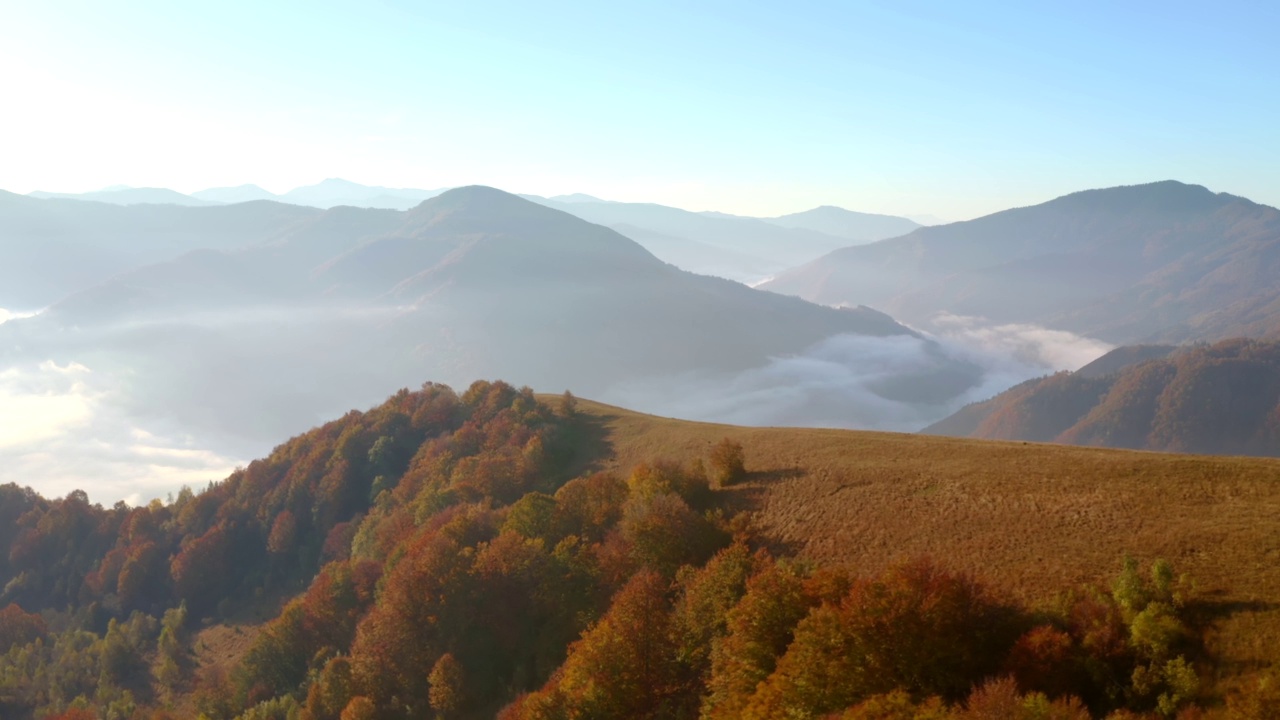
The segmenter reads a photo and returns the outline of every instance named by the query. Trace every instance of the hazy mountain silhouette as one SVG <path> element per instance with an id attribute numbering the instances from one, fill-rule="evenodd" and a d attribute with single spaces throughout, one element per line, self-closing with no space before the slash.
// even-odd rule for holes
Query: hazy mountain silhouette
<path id="1" fill-rule="evenodd" d="M 697 213 L 655 204 L 596 201 L 583 196 L 563 200 L 524 196 L 529 199 L 564 211 L 591 222 L 610 227 L 639 242 L 660 258 L 686 270 L 748 282 L 760 281 L 771 275 L 855 242 L 850 236 L 828 233 L 805 226 L 824 224 L 830 227 L 852 228 L 861 215 L 836 208 L 810 215 L 816 211 L 770 219 L 755 218 L 716 213 Z M 862 241 L 882 238 L 897 233 L 877 234 L 883 226 L 896 226 L 891 220 L 901 221 L 904 232 L 915 226 L 911 221 L 867 215 L 870 219 Z M 724 255 L 709 258 L 707 248 L 719 248 Z"/>
<path id="2" fill-rule="evenodd" d="M 561 203 L 577 203 L 581 202 L 602 203 L 607 203 L 612 201 L 603 200 L 597 197 L 582 193 L 573 193 L 571 194 L 559 195 L 550 197 L 549 200 Z M 540 199 L 535 196 L 528 196 L 528 197 L 521 195 L 527 199 Z"/>
<path id="3" fill-rule="evenodd" d="M 1036 206 L 1009 210 L 967 222 L 918 229 L 905 236 L 863 246 L 842 249 L 777 277 L 763 287 L 827 304 L 862 303 L 881 308 L 910 323 L 924 323 L 939 312 L 983 317 L 997 323 L 1031 322 L 1121 343 L 1211 340 L 1238 335 L 1276 336 L 1280 329 L 1280 290 L 1273 281 L 1280 276 L 1280 211 L 1235 196 L 1213 193 L 1202 187 L 1169 182 L 1079 192 Z"/>
<path id="4" fill-rule="evenodd" d="M 118 205 L 160 204 L 169 204 L 193 206 L 205 206 L 219 203 L 187 195 L 165 188 L 121 188 L 75 194 L 38 191 L 29 193 L 29 197 L 44 199 L 60 198 L 100 202 Z"/>
<path id="5" fill-rule="evenodd" d="M 924 226 L 930 226 L 946 224 L 951 222 L 931 214 L 911 214 L 903 216 L 919 225 Z"/>
<path id="6" fill-rule="evenodd" d="M 257 200 L 275 200 L 285 203 L 326 209 L 340 205 L 405 210 L 441 193 L 442 189 L 430 190 L 368 186 L 332 177 L 314 185 L 298 187 L 279 196 L 253 184 L 232 187 L 210 188 L 187 195 L 166 188 L 122 188 L 75 194 L 38 191 L 30 193 L 29 197 L 45 199 L 56 198 L 94 201 L 122 205 L 151 204 L 169 204 L 199 206 L 240 203 Z"/>
<path id="7" fill-rule="evenodd" d="M 278 200 L 280 197 L 252 183 L 233 187 L 212 188 L 192 193 L 191 196 L 197 199 L 218 203 L 237 203 L 258 200 Z"/>
<path id="8" fill-rule="evenodd" d="M 340 206 L 367 207 L 404 210 L 414 207 L 422 201 L 440 194 L 443 190 L 400 189 L 375 186 L 367 186 L 337 178 L 330 178 L 314 185 L 298 187 L 278 197 L 283 202 L 325 208 Z"/>
<path id="9" fill-rule="evenodd" d="M 624 223 L 611 226 L 613 230 L 637 242 L 657 257 L 681 268 L 702 274 L 748 282 L 753 282 L 767 277 L 777 270 L 778 264 L 769 260 L 723 247 L 686 238 L 669 235 Z"/>
<path id="10" fill-rule="evenodd" d="M 770 223 L 781 227 L 806 229 L 848 239 L 851 246 L 904 235 L 920 227 L 920 223 L 901 217 L 856 212 L 833 206 L 821 206 L 807 211 L 765 219 Z"/>
<path id="11" fill-rule="evenodd" d="M 925 429 L 924 433 L 992 439 L 1042 441 L 1124 448 L 1217 454 L 1280 455 L 1280 344 L 1246 339 L 1231 339 L 1214 344 L 1174 349 L 1165 347 L 1121 348 L 1091 367 L 1075 373 L 1063 373 L 1023 383 L 987 401 L 970 405 L 948 418 Z M 1105 367 L 1116 367 L 1115 371 L 1103 374 Z M 1142 361 L 1148 355 L 1164 356 Z"/>
<path id="12" fill-rule="evenodd" d="M 186 207 L 172 204 L 124 206 L 64 199 L 40 199 L 0 191 L 0 296 L 0 308 L 32 310 L 44 307 L 75 291 L 91 286 L 125 270 L 173 258 L 195 248 L 225 249 L 262 243 L 297 221 L 319 214 L 316 210 L 274 203 L 256 202 L 232 206 Z"/>
<path id="13" fill-rule="evenodd" d="M 613 230 L 490 188 L 453 189 L 406 212 L 340 206 L 324 211 L 266 202 L 203 208 L 170 208 L 169 212 L 234 215 L 261 208 L 296 218 L 249 247 L 206 249 L 118 274 L 59 301 L 38 316 L 0 325 L 0 366 L 29 366 L 47 361 L 90 367 L 89 381 L 115 383 L 100 392 L 131 414 L 219 444 L 220 452 L 248 452 L 344 408 L 374 401 L 401 386 L 416 386 L 426 378 L 464 386 L 478 377 L 500 377 L 550 391 L 569 386 L 601 396 L 626 383 L 650 382 L 650 409 L 662 409 L 659 391 L 678 398 L 684 382 L 733 396 L 732 377 L 833 338 L 852 337 L 914 359 L 908 368 L 875 356 L 859 396 L 895 406 L 926 407 L 920 417 L 936 418 L 982 382 L 982 368 L 948 354 L 883 314 L 867 309 L 837 310 L 676 269 Z M 851 407 L 843 416 L 862 424 L 875 413 Z M 72 202 L 75 207 L 134 210 Z"/>
<path id="14" fill-rule="evenodd" d="M 606 225 L 635 240 L 663 260 L 688 271 L 754 283 L 834 249 L 901 234 L 919 226 L 904 218 L 858 213 L 828 206 L 776 218 L 752 218 L 719 213 L 693 213 L 660 205 L 612 202 L 581 193 L 544 198 L 525 194 L 519 197 L 560 209 L 594 223 Z M 122 188 L 82 194 L 31 193 L 31 197 L 89 200 L 125 205 L 144 203 L 191 205 L 235 204 L 263 199 L 323 209 L 339 206 L 407 210 L 444 191 L 368 186 L 336 178 L 276 195 L 256 185 L 212 188 L 185 195 L 171 190 Z"/>

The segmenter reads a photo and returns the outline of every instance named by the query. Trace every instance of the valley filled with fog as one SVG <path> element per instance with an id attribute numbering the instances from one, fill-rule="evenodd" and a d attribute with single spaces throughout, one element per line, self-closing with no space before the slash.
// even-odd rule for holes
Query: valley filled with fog
<path id="1" fill-rule="evenodd" d="M 868 308 L 829 308 L 746 287 L 738 271 L 706 272 L 750 254 L 761 271 L 773 272 L 889 230 L 919 227 L 910 221 L 820 208 L 818 230 L 805 215 L 770 221 L 584 198 L 528 199 L 482 188 L 464 188 L 423 201 L 408 210 L 310 207 L 262 200 L 225 204 L 112 204 L 99 197 L 0 197 L 9 245 L 28 254 L 25 282 L 5 285 L 0 330 L 0 397 L 9 411 L 0 427 L 0 451 L 5 477 L 57 496 L 84 486 L 95 500 L 140 502 L 217 480 L 296 433 L 430 380 L 463 389 L 477 379 L 502 379 L 543 392 L 563 391 L 670 417 L 749 424 L 861 428 L 912 432 L 1028 378 L 1087 363 L 1110 346 L 1066 333 L 943 315 L 912 329 Z M 573 211 L 618 228 L 589 224 Z M 63 252 L 39 251 L 54 241 Z M 660 233 L 667 245 L 645 243 Z"/>
<path id="2" fill-rule="evenodd" d="M 5 252 L 24 260 L 1 273 L 0 394 L 8 411 L 0 428 L 0 458 L 7 478 L 55 495 L 86 486 L 94 499 L 142 501 L 214 480 L 298 433 L 350 410 L 372 407 L 397 390 L 437 381 L 461 390 L 478 379 L 500 379 L 550 394 L 564 391 L 661 416 L 735 424 L 827 427 L 916 432 L 1030 379 L 1083 367 L 1117 346 L 1148 342 L 1214 341 L 1243 332 L 1264 337 L 1277 328 L 1264 308 L 1276 291 L 1245 271 L 1273 257 L 1280 221 L 1275 209 L 1177 182 L 1090 191 L 961 223 L 923 228 L 910 220 L 825 208 L 778 218 L 751 218 L 573 196 L 545 199 L 476 186 L 443 191 L 405 191 L 408 209 L 287 204 L 281 198 L 177 204 L 0 194 Z M 370 206 L 388 190 L 337 183 L 336 188 Z M 748 288 L 754 271 L 773 278 Z"/>

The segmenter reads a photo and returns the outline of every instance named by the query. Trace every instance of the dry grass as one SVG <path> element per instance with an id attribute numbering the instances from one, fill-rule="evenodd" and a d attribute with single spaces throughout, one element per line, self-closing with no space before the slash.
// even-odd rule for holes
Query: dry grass
<path id="1" fill-rule="evenodd" d="M 198 666 L 202 669 L 211 666 L 220 665 L 226 668 L 233 668 L 238 665 L 261 630 L 262 625 L 245 625 L 217 624 L 202 629 L 195 636 L 193 645 Z"/>
<path id="2" fill-rule="evenodd" d="M 660 458 L 686 460 L 707 455 L 712 444 L 726 435 L 744 444 L 751 481 L 724 492 L 726 502 L 752 510 L 766 541 L 819 561 L 846 563 L 872 572 L 900 559 L 928 555 L 956 569 L 965 570 L 1028 604 L 1045 603 L 1065 588 L 1113 577 L 1124 552 L 1143 560 L 1164 557 L 1190 576 L 1218 616 L 1209 647 L 1221 657 L 1220 670 L 1228 675 L 1280 661 L 1280 460 L 1192 456 L 884 433 L 784 428 L 743 428 L 658 418 L 583 400 L 578 407 L 594 430 L 599 468 L 625 471 L 638 462 Z"/>

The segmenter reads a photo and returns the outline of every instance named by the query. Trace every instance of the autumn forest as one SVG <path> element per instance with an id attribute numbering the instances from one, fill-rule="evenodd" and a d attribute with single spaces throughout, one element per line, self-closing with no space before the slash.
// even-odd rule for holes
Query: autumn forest
<path id="1" fill-rule="evenodd" d="M 1119 555 L 1103 581 L 1058 589 L 1054 603 L 1022 603 L 948 567 L 945 558 L 908 557 L 884 570 L 864 573 L 856 563 L 815 562 L 773 545 L 725 497 L 752 474 L 752 448 L 725 438 L 683 465 L 658 456 L 623 473 L 599 470 L 599 430 L 571 394 L 552 399 L 499 382 L 477 382 L 462 394 L 430 383 L 296 437 L 218 484 L 139 507 L 92 505 L 81 492 L 53 500 L 9 484 L 0 491 L 3 599 L 0 628 L 0 715 L 6 718 L 321 720 L 500 717 L 504 720 L 591 718 L 1062 718 L 1195 717 L 1197 703 L 1212 708 L 1206 717 L 1263 718 L 1280 706 L 1280 692 L 1211 694 L 1214 659 L 1204 642 L 1212 620 L 1194 582 L 1167 561 L 1140 562 Z M 215 643 L 239 644 L 218 658 Z"/>

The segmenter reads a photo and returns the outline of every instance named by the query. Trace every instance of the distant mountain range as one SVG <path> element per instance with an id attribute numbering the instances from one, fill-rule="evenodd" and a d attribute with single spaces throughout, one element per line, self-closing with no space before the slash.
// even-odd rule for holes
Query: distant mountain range
<path id="1" fill-rule="evenodd" d="M 1033 323 L 1122 344 L 1223 339 L 1239 335 L 1280 338 L 1280 211 L 1236 196 L 1213 193 L 1203 187 L 1170 182 L 1079 192 L 1037 206 L 1008 210 L 971 221 L 918 229 L 902 237 L 836 251 L 778 276 L 761 287 L 826 304 L 868 304 L 912 324 L 926 325 L 939 313 L 978 316 L 994 323 Z"/>
<path id="2" fill-rule="evenodd" d="M 66 199 L 92 201 L 118 205 L 156 204 L 167 204 L 187 206 L 206 206 L 222 202 L 188 195 L 164 188 L 119 188 L 75 194 L 71 193 L 58 193 L 38 191 L 32 192 L 27 196 L 40 199 Z"/>
<path id="3" fill-rule="evenodd" d="M 94 378 L 114 378 L 129 410 L 203 438 L 228 436 L 256 447 L 347 407 L 362 405 L 428 378 L 464 386 L 479 377 L 501 377 L 549 391 L 567 387 L 605 396 L 622 384 L 645 381 L 674 394 L 679 382 L 728 378 L 835 337 L 851 337 L 922 355 L 908 366 L 876 370 L 866 396 L 879 403 L 924 407 L 934 417 L 982 382 L 982 368 L 948 354 L 887 316 L 868 309 L 833 309 L 677 269 L 655 258 L 639 244 L 608 228 L 491 188 L 471 187 L 448 191 L 406 212 L 343 206 L 321 210 L 260 201 L 216 207 L 116 206 L 7 196 L 16 216 L 55 221 L 28 204 L 64 203 L 85 216 L 63 228 L 63 247 L 113 248 L 165 219 L 165 237 L 199 242 L 205 248 L 95 279 L 35 316 L 0 325 L 0 367 L 76 363 L 92 369 Z M 64 260 L 55 254 L 32 258 L 28 273 L 40 277 Z M 224 236 L 192 239 L 219 227 L 235 228 Z M 94 229 L 112 227 L 110 237 Z"/>
<path id="4" fill-rule="evenodd" d="M 686 270 L 748 282 L 756 282 L 837 249 L 907 233 L 921 226 L 905 218 L 861 213 L 828 206 L 800 213 L 773 218 L 757 218 L 715 213 L 697 213 L 654 204 L 610 202 L 579 195 L 571 199 L 524 196 L 529 199 L 564 211 L 586 220 L 612 228 L 640 243 L 660 258 Z"/>
<path id="5" fill-rule="evenodd" d="M 133 206 L 59 199 L 40 199 L 0 191 L 0 308 L 37 311 L 73 293 L 140 266 L 165 261 L 197 248 L 223 250 L 262 243 L 296 222 L 320 214 L 319 210 L 291 205 L 258 202 L 227 206 L 194 207 L 168 203 Z"/>
<path id="6" fill-rule="evenodd" d="M 1025 382 L 985 402 L 976 403 L 925 429 L 923 433 L 989 439 L 1039 441 L 1095 446 L 1209 454 L 1280 455 L 1280 344 L 1237 338 L 1215 344 L 1186 347 L 1146 346 L 1120 348 L 1074 373 L 1063 373 Z"/>
<path id="7" fill-rule="evenodd" d="M 28 197 L 72 199 L 101 202 L 118 205 L 163 204 L 202 206 L 248 202 L 258 200 L 271 200 L 291 204 L 325 209 L 343 205 L 358 207 L 407 210 L 427 199 L 440 194 L 444 189 L 427 190 L 368 186 L 332 177 L 314 185 L 300 187 L 278 195 L 252 184 L 233 187 L 212 188 L 195 192 L 189 195 L 162 188 L 131 188 L 119 187 L 84 193 L 57 193 L 38 191 L 30 193 Z"/>
<path id="8" fill-rule="evenodd" d="M 547 391 L 566 387 L 656 414 L 744 423 L 918 429 L 1029 377 L 1064 366 L 1033 346 L 1044 329 L 1067 330 L 1119 343 L 1152 339 L 1163 345 L 1238 335 L 1273 338 L 1280 329 L 1280 289 L 1275 288 L 1280 251 L 1280 211 L 1194 186 L 1162 183 L 1086 192 L 964 223 L 911 229 L 901 220 L 825 207 L 781 218 L 748 218 L 576 196 L 527 199 L 482 186 L 450 190 L 403 210 L 342 204 L 325 209 L 262 199 L 252 186 L 205 192 L 209 206 L 145 203 L 129 205 L 0 194 L 0 380 L 52 373 L 74 385 L 147 429 L 226 442 L 227 454 L 260 452 L 268 442 L 427 378 L 464 386 L 477 377 L 499 377 Z M 1138 360 L 1161 360 L 1166 349 L 1125 348 L 1076 373 L 1029 383 L 930 428 L 948 434 L 1072 441 L 1069 431 L 1113 390 L 1111 377 Z M 905 226 L 907 235 L 836 250 L 765 285 L 768 289 L 809 288 L 800 294 L 839 309 L 684 270 L 768 274 L 781 264 L 852 243 L 855 233 L 895 232 Z M 1017 334 L 1017 348 L 954 335 L 934 337 L 898 323 L 883 307 L 919 328 L 940 312 L 981 317 Z M 1124 447 L 1237 450 L 1133 429 Z M 336 180 L 307 189 L 313 202 L 330 202 L 356 191 Z M 1026 409 L 1056 389 L 1070 402 L 1046 420 Z M 876 310 L 854 305 L 861 297 L 882 303 Z M 114 447 L 128 438 L 108 438 L 94 447 Z"/>
<path id="9" fill-rule="evenodd" d="M 767 222 L 781 227 L 810 230 L 849 240 L 851 244 L 861 244 L 906 234 L 920 227 L 919 223 L 900 217 L 856 212 L 833 206 L 821 206 L 811 210 L 772 218 L 764 218 Z"/>
<path id="10" fill-rule="evenodd" d="M 753 283 L 839 248 L 904 234 L 920 226 L 916 222 L 898 217 L 860 213 L 829 206 L 775 218 L 755 218 L 713 213 L 696 213 L 654 204 L 611 202 L 581 193 L 547 198 L 529 195 L 522 197 L 611 228 L 636 241 L 664 261 L 689 271 Z M 339 179 L 332 179 L 277 195 L 255 185 L 208 189 L 186 195 L 162 188 L 120 188 L 81 194 L 31 193 L 31 197 L 89 200 L 119 205 L 164 204 L 199 206 L 267 200 L 326 209 L 339 206 L 407 210 L 444 191 L 371 187 Z"/>

